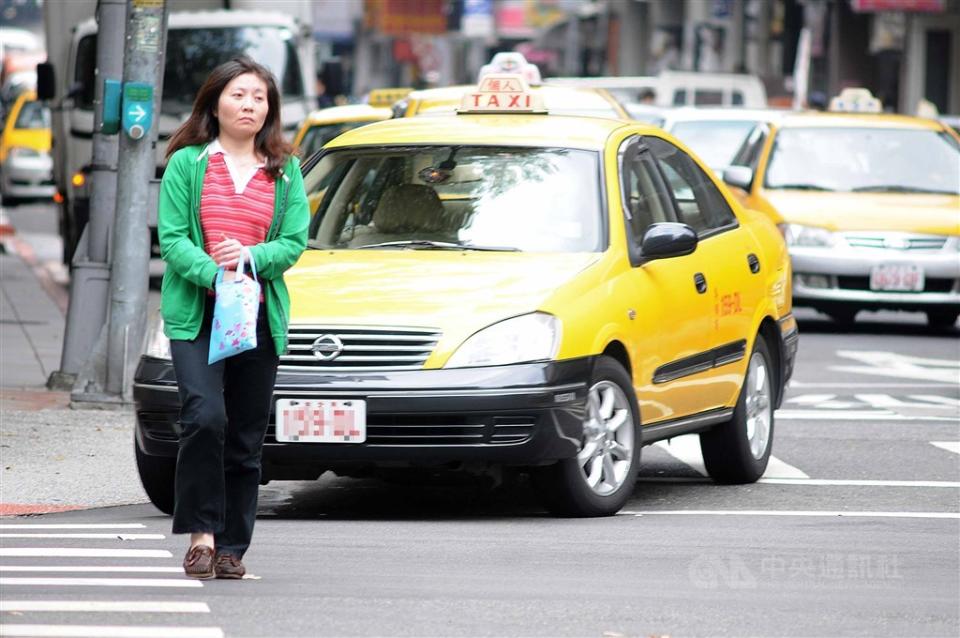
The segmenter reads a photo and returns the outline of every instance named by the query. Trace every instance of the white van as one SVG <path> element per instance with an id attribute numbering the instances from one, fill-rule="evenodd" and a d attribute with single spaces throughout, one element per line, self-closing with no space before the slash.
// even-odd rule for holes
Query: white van
<path id="1" fill-rule="evenodd" d="M 766 92 L 763 84 L 757 76 L 745 74 L 689 72 L 683 71 L 663 71 L 658 76 L 600 77 L 586 77 L 582 78 L 558 77 L 546 80 L 547 84 L 589 87 L 606 89 L 627 108 L 632 104 L 640 103 L 645 92 L 652 91 L 655 95 L 654 104 L 661 107 L 684 106 L 726 106 L 756 108 L 765 108 L 767 104 Z"/>

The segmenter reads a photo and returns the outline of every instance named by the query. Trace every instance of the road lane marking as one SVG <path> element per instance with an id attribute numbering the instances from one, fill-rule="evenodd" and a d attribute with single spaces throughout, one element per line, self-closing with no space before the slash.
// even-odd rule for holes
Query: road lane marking
<path id="1" fill-rule="evenodd" d="M 677 460 L 685 464 L 704 476 L 708 476 L 703 459 L 699 441 L 699 435 L 694 434 L 678 436 L 668 440 L 658 441 L 655 445 L 669 454 Z M 765 472 L 763 476 L 773 478 L 809 478 L 806 474 L 799 469 L 771 455 Z"/>
<path id="2" fill-rule="evenodd" d="M 223 638 L 223 631 L 218 627 L 139 626 L 102 625 L 96 626 L 60 625 L 5 624 L 0 626 L 0 636 L 7 637 L 34 638 Z"/>
<path id="3" fill-rule="evenodd" d="M 947 405 L 947 406 L 960 408 L 960 399 L 937 395 L 910 395 L 910 398 L 923 401 Z"/>
<path id="4" fill-rule="evenodd" d="M 940 408 L 941 406 L 937 405 L 933 405 L 929 402 L 914 402 L 904 401 L 888 394 L 854 394 L 855 398 L 877 409 L 914 408 Z"/>
<path id="5" fill-rule="evenodd" d="M 817 479 L 771 478 L 763 477 L 757 481 L 769 484 L 814 486 L 857 486 L 880 487 L 914 487 L 937 488 L 960 488 L 960 482 L 952 481 L 891 480 L 829 479 Z"/>
<path id="6" fill-rule="evenodd" d="M 884 388 L 954 388 L 956 384 L 944 383 L 884 383 L 879 381 L 870 383 L 862 382 L 807 382 L 791 379 L 789 383 L 789 388 Z"/>
<path id="7" fill-rule="evenodd" d="M 7 572 L 51 572 L 102 573 L 183 573 L 183 567 L 139 566 L 42 566 L 0 565 L 0 573 Z"/>
<path id="8" fill-rule="evenodd" d="M 121 612 L 144 613 L 210 613 L 209 605 L 201 602 L 158 601 L 99 601 L 77 600 L 0 600 L 0 612 Z"/>
<path id="9" fill-rule="evenodd" d="M 0 523 L 0 530 L 13 529 L 30 529 L 37 530 L 44 529 L 48 530 L 61 529 L 140 529 L 147 527 L 143 524 L 138 523 L 124 524 L 56 524 L 22 524 L 16 523 L 12 524 L 6 523 Z"/>
<path id="10" fill-rule="evenodd" d="M 829 366 L 830 370 L 860 374 L 942 382 L 960 385 L 960 362 L 952 360 L 913 357 L 884 351 L 857 351 L 841 350 L 836 352 L 838 357 L 851 359 L 866 365 L 854 366 Z"/>
<path id="11" fill-rule="evenodd" d="M 100 557 L 123 558 L 172 558 L 172 553 L 166 550 L 128 549 L 71 548 L 55 547 L 20 547 L 16 548 L 2 547 L 0 551 L 0 557 Z"/>
<path id="12" fill-rule="evenodd" d="M 65 577 L 61 578 L 53 577 L 0 577 L 0 586 L 76 586 L 111 587 L 202 587 L 202 582 L 196 579 L 150 578 L 79 578 Z"/>
<path id="13" fill-rule="evenodd" d="M 167 537 L 162 534 L 144 534 L 88 533 L 35 533 L 31 532 L 27 533 L 10 533 L 0 532 L 0 538 L 8 538 L 63 539 L 96 539 L 129 540 L 162 540 Z"/>
<path id="14" fill-rule="evenodd" d="M 960 454 L 960 442 L 954 441 L 931 441 L 930 443 L 935 446 L 944 450 L 955 453 Z"/>
<path id="15" fill-rule="evenodd" d="M 947 422 L 956 423 L 960 421 L 959 417 L 922 415 L 906 416 L 883 410 L 798 410 L 782 409 L 775 412 L 776 419 L 791 420 L 847 420 L 862 421 L 866 420 L 885 421 L 904 421 Z"/>
<path id="16" fill-rule="evenodd" d="M 643 511 L 621 511 L 620 515 L 632 515 L 638 517 L 648 515 L 689 515 L 712 516 L 756 516 L 809 517 L 866 517 L 889 518 L 956 519 L 960 519 L 960 513 L 944 512 L 881 512 L 859 511 L 801 511 L 779 510 L 647 510 Z"/>

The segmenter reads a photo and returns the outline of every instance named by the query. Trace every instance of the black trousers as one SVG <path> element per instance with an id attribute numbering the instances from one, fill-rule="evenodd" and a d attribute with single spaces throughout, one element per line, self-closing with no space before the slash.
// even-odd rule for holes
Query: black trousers
<path id="1" fill-rule="evenodd" d="M 181 432 L 176 470 L 173 533 L 214 533 L 217 552 L 227 552 L 241 558 L 249 547 L 256 517 L 258 490 L 261 474 L 261 452 L 270 412 L 278 359 L 268 325 L 265 306 L 261 303 L 257 329 L 258 347 L 212 364 L 207 364 L 213 306 L 212 297 L 206 305 L 205 318 L 200 332 L 195 340 L 171 340 L 171 353 L 179 388 Z"/>

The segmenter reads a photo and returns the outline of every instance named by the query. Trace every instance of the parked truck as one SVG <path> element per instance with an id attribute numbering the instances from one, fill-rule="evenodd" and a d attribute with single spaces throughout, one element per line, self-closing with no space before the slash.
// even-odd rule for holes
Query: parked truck
<path id="1" fill-rule="evenodd" d="M 156 179 L 162 177 L 168 138 L 190 113 L 195 94 L 212 68 L 238 54 L 246 54 L 269 68 L 277 78 L 282 96 L 282 123 L 291 138 L 314 105 L 314 57 L 308 3 L 286 0 L 264 3 L 260 0 L 228 0 L 230 9 L 224 10 L 224 0 L 168 0 L 169 13 L 165 63 L 159 119 L 159 138 L 156 150 Z M 90 182 L 88 178 L 92 153 L 96 83 L 104 79 L 96 73 L 97 45 L 96 0 L 48 0 L 44 6 L 48 61 L 54 68 L 56 94 L 51 98 L 54 172 L 60 206 L 60 233 L 63 239 L 65 263 L 69 263 L 89 218 Z M 151 226 L 155 228 L 155 209 L 150 211 Z M 270 11 L 254 10 L 258 7 L 270 7 Z"/>

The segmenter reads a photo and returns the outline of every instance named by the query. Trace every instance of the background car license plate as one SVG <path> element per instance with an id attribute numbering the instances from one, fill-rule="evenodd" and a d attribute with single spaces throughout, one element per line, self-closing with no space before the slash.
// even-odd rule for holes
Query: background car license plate
<path id="1" fill-rule="evenodd" d="M 924 287 L 924 273 L 921 267 L 911 264 L 886 264 L 872 267 L 870 281 L 870 289 L 880 291 L 922 291 Z"/>
<path id="2" fill-rule="evenodd" d="M 364 400 L 290 399 L 279 399 L 276 403 L 276 438 L 278 442 L 317 443 L 363 443 L 366 438 L 366 408 Z"/>

